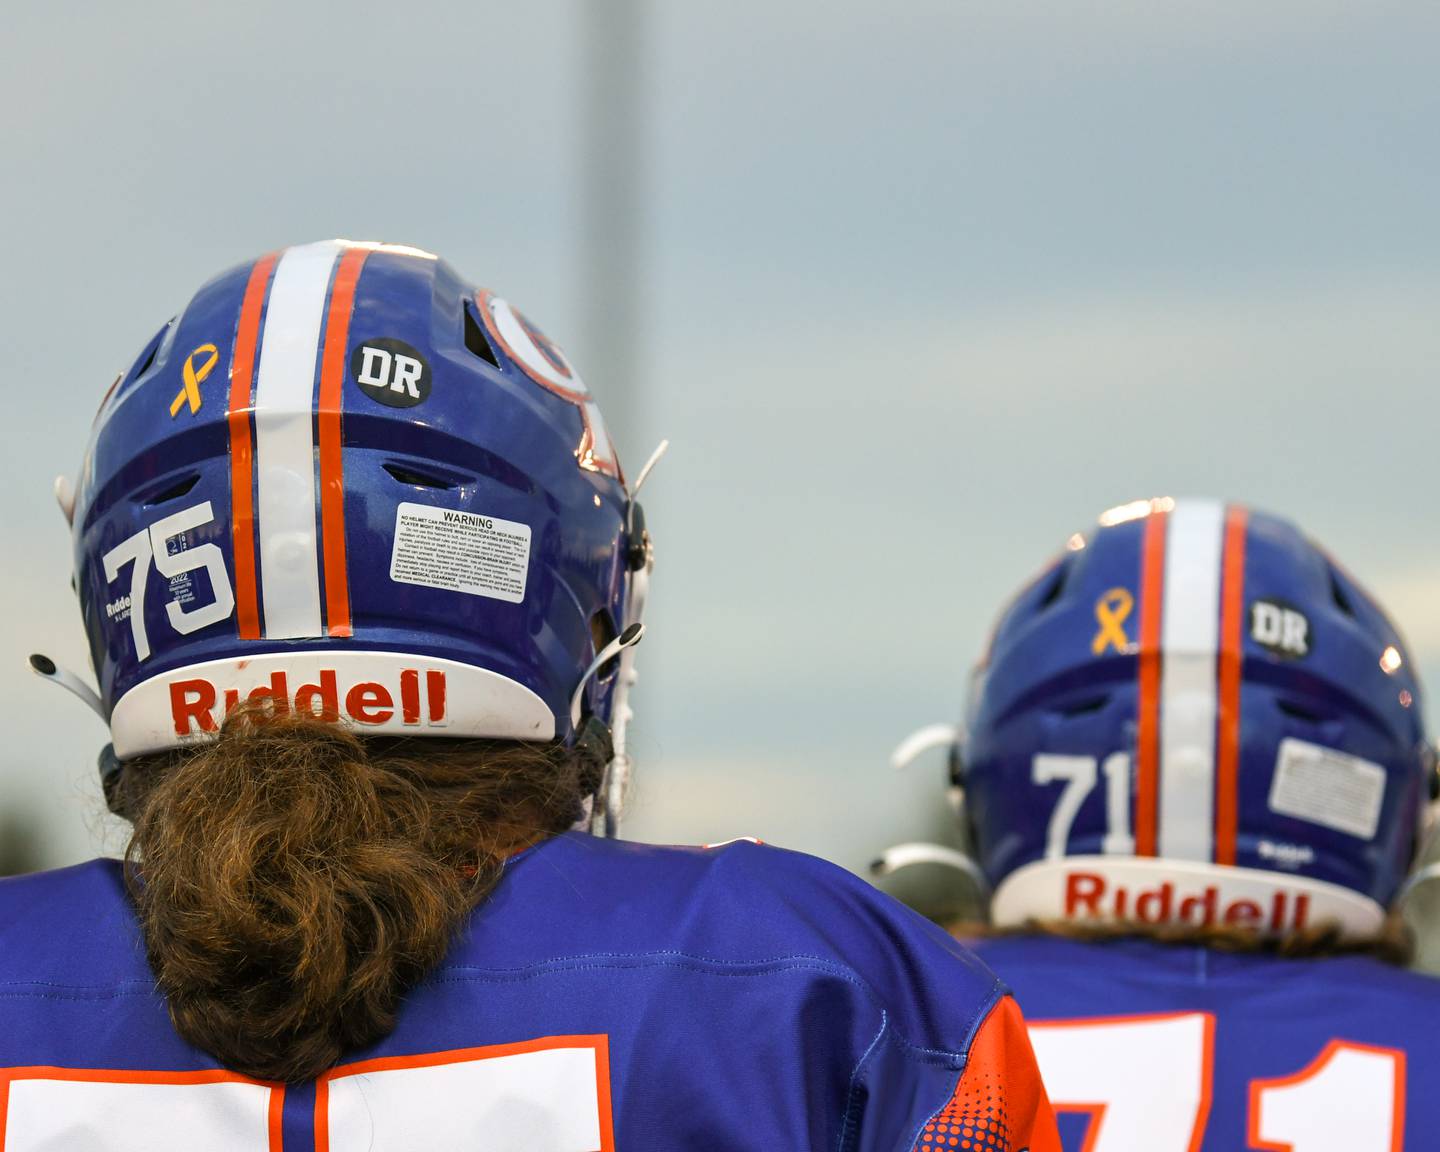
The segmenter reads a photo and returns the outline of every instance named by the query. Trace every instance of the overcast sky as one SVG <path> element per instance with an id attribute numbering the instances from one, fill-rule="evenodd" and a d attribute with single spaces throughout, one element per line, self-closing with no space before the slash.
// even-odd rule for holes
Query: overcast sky
<path id="1" fill-rule="evenodd" d="M 957 715 L 966 670 L 1001 599 L 1102 507 L 1145 494 L 1217 494 L 1287 513 L 1331 547 L 1391 607 L 1440 693 L 1440 543 L 1432 533 L 1440 346 L 1440 229 L 1437 225 L 1440 7 L 1430 3 L 960 2 L 651 4 L 642 42 L 637 310 L 643 322 L 635 370 L 622 373 L 594 338 L 583 259 L 586 105 L 583 0 L 425 4 L 63 5 L 14 0 L 0 70 L 0 182 L 10 226 L 0 298 L 10 381 L 0 466 L 9 496 L 0 672 L 10 733 L 0 748 L 0 835 L 30 835 L 47 863 L 81 859 L 100 846 L 91 762 L 104 733 L 80 708 L 23 671 L 24 654 L 40 648 L 84 668 L 65 529 L 49 494 L 54 474 L 74 470 L 98 398 L 119 367 L 215 271 L 279 245 L 341 234 L 428 246 L 525 307 L 585 368 L 633 470 L 661 434 L 674 441 L 646 502 L 660 551 L 651 632 L 642 651 L 635 748 L 643 759 L 631 833 L 668 841 L 754 834 L 860 865 L 886 843 L 939 825 L 938 763 L 897 784 L 883 766 L 889 747 L 913 725 Z"/>

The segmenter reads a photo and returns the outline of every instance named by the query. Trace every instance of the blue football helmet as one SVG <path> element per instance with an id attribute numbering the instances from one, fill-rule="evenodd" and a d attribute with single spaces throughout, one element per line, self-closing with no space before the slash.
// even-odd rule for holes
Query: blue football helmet
<path id="1" fill-rule="evenodd" d="M 951 790 L 995 924 L 1012 926 L 1033 919 L 1235 926 L 1275 935 L 1331 920 L 1353 938 L 1374 935 L 1414 860 L 1436 779 L 1434 754 L 1422 724 L 1419 686 L 1405 643 L 1377 604 L 1332 558 L 1284 519 L 1222 502 L 1159 499 L 1112 508 L 1089 535 L 1078 535 L 1005 609 L 973 676 L 965 723 L 947 735 L 930 730 L 898 754 L 902 760 L 937 742 L 951 748 Z M 912 845 L 890 863 L 927 855 Z"/>
<path id="2" fill-rule="evenodd" d="M 617 820 L 627 702 L 652 555 L 648 536 L 593 398 L 563 352 L 513 306 L 464 280 L 447 263 L 415 248 L 337 240 L 287 248 L 227 271 L 204 285 L 117 379 L 101 404 L 77 482 L 56 489 L 73 526 L 75 579 L 99 692 L 39 656 L 35 668 L 88 696 L 110 727 L 116 761 L 205 739 L 240 701 L 259 697 L 374 733 L 543 740 L 614 742 L 610 800 Z"/>

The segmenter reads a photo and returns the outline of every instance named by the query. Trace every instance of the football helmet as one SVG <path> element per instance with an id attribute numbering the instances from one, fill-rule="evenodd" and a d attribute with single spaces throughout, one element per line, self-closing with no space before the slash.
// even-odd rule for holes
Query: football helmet
<path id="1" fill-rule="evenodd" d="M 1010 602 L 973 674 L 965 722 L 947 738 L 930 731 L 899 753 L 902 761 L 936 742 L 950 745 L 951 797 L 961 815 L 968 848 L 992 894 L 989 914 L 998 926 L 1034 919 L 1227 925 L 1275 934 L 1334 920 L 1353 938 L 1373 935 L 1416 856 L 1424 817 L 1436 783 L 1434 753 L 1424 731 L 1417 678 L 1405 644 L 1385 614 L 1344 568 L 1285 519 L 1217 501 L 1154 499 L 1112 508 L 1089 535 L 1079 535 Z"/>
<path id="2" fill-rule="evenodd" d="M 229 270 L 204 285 L 115 381 L 101 404 L 77 480 L 56 489 L 73 527 L 75 582 L 99 689 L 94 705 L 109 724 L 117 760 L 204 740 L 241 700 L 260 698 L 374 733 L 598 742 L 623 760 L 623 725 L 653 550 L 595 400 L 563 352 L 518 310 L 418 248 L 335 240 L 286 248 Z M 83 683 L 42 656 L 35 670 L 87 692 Z"/>

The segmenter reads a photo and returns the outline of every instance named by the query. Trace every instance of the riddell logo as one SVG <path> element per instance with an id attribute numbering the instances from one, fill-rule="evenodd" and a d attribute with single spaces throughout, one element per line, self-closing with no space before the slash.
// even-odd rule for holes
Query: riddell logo
<path id="1" fill-rule="evenodd" d="M 446 677 L 444 671 L 428 670 L 405 669 L 399 673 L 398 691 L 378 681 L 361 681 L 347 687 L 342 698 L 336 670 L 320 670 L 314 681 L 300 684 L 291 696 L 286 672 L 274 671 L 268 683 L 253 688 L 244 699 L 256 701 L 269 700 L 278 711 L 308 712 L 317 718 L 335 721 L 346 719 L 365 725 L 384 725 L 396 718 L 397 706 L 402 724 L 438 728 L 446 725 Z M 178 680 L 168 685 L 175 733 L 183 737 L 200 732 L 212 733 L 218 730 L 217 705 L 222 703 L 218 686 L 204 678 Z M 240 705 L 241 695 L 236 688 L 223 691 L 223 712 L 227 714 Z"/>
<path id="2" fill-rule="evenodd" d="M 1074 872 L 1066 877 L 1064 911 L 1066 918 L 1090 917 L 1151 924 L 1176 923 L 1200 927 L 1221 925 L 1266 930 L 1277 934 L 1301 930 L 1307 926 L 1310 897 L 1303 893 L 1293 895 L 1279 890 L 1270 897 L 1268 909 L 1256 900 L 1238 899 L 1222 904 L 1219 885 L 1212 884 L 1185 892 L 1168 880 L 1150 888 L 1108 883 L 1105 877 L 1094 873 Z"/>

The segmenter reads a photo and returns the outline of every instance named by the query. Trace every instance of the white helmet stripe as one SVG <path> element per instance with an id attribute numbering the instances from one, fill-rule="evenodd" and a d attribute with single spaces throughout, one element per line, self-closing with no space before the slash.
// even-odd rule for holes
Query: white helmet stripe
<path id="1" fill-rule="evenodd" d="M 262 335 L 255 398 L 257 513 L 264 634 L 267 639 L 323 636 L 316 524 L 314 410 L 315 382 L 325 304 L 332 273 L 344 245 L 329 241 L 286 249 L 279 261 L 269 295 Z"/>
<path id="2" fill-rule="evenodd" d="M 1163 654 L 1160 696 L 1158 854 L 1167 859 L 1202 861 L 1212 860 L 1214 819 L 1215 749 L 1218 698 L 1217 663 L 1225 514 L 1224 505 L 1217 501 L 1179 500 L 1168 517 L 1161 650 Z"/>

